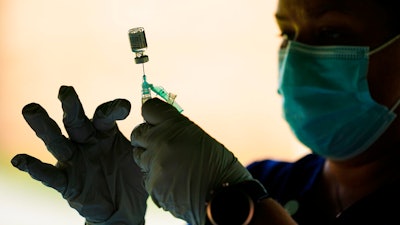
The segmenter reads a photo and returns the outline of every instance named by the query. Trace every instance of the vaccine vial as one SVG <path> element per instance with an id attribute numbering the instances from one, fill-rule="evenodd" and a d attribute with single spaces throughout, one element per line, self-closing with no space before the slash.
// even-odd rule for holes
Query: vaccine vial
<path id="1" fill-rule="evenodd" d="M 148 62 L 149 60 L 148 56 L 144 53 L 147 48 L 147 43 L 145 35 L 144 28 L 142 27 L 136 27 L 138 28 L 133 28 L 129 30 L 129 37 L 132 51 L 136 54 L 135 61 L 136 64 L 142 64 Z"/>

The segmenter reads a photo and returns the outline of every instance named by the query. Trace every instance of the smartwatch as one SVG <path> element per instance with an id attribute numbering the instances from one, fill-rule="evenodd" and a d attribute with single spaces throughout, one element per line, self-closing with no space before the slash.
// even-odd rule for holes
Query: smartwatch
<path id="1" fill-rule="evenodd" d="M 266 198 L 269 197 L 268 193 L 261 183 L 256 180 L 250 180 L 231 185 L 228 183 L 223 184 L 221 187 L 211 192 L 211 200 L 206 203 L 206 215 L 207 213 L 206 225 L 248 225 L 252 219 L 255 211 L 255 207 L 257 203 Z"/>

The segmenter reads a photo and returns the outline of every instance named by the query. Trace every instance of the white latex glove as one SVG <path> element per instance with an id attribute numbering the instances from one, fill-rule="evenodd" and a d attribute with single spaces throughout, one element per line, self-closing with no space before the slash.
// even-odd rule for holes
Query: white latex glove
<path id="1" fill-rule="evenodd" d="M 128 116 L 130 109 L 130 104 L 127 100 L 119 99 L 99 105 L 91 121 L 86 117 L 78 96 L 72 87 L 61 86 L 59 96 L 64 112 L 63 122 L 70 138 L 63 136 L 59 127 L 48 115 L 46 111 L 39 105 L 35 103 L 28 104 L 22 111 L 25 119 L 39 138 L 43 140 L 47 148 L 58 161 L 56 166 L 44 163 L 33 157 L 25 154 L 19 154 L 12 159 L 12 164 L 19 169 L 30 174 L 32 178 L 40 181 L 45 185 L 56 189 L 67 200 L 71 207 L 75 209 L 85 218 L 87 224 L 115 225 L 143 225 L 146 208 L 146 200 L 148 196 L 143 185 L 143 174 L 134 161 L 132 155 L 132 147 L 129 141 L 120 131 L 115 121 L 124 119 Z"/>
<path id="2" fill-rule="evenodd" d="M 250 174 L 242 165 L 233 154 L 186 117 L 181 114 L 172 106 L 154 97 L 142 106 L 142 115 L 147 123 L 141 124 L 132 131 L 131 142 L 134 147 L 134 159 L 146 174 L 145 183 L 146 189 L 156 204 L 179 218 L 183 219 L 193 225 L 204 225 L 206 220 L 206 203 L 209 199 L 211 191 L 221 187 L 225 183 L 235 184 L 253 178 Z"/>

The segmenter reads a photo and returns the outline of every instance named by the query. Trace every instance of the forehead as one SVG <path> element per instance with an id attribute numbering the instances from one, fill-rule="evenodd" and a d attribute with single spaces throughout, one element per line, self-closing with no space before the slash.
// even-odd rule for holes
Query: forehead
<path id="1" fill-rule="evenodd" d="M 375 1 L 371 0 L 279 0 L 278 5 L 277 11 L 277 15 L 281 15 L 292 16 L 296 15 L 302 17 L 315 17 L 328 11 L 339 11 L 350 14 L 361 15 L 371 15 L 379 13 L 380 14 L 385 13 L 382 7 L 378 5 Z"/>
<path id="2" fill-rule="evenodd" d="M 381 43 L 385 40 L 393 36 L 394 32 L 394 27 L 398 25 L 398 20 L 393 20 L 393 14 L 390 13 L 390 7 L 384 5 L 389 3 L 378 2 L 379 0 L 279 0 L 276 15 L 278 25 L 282 32 L 286 34 L 290 34 L 298 40 L 305 42 L 314 43 L 319 38 L 318 34 L 327 29 L 332 30 L 339 31 L 348 35 L 346 41 L 353 44 L 375 46 Z M 400 0 L 389 0 L 392 1 L 400 1 Z"/>

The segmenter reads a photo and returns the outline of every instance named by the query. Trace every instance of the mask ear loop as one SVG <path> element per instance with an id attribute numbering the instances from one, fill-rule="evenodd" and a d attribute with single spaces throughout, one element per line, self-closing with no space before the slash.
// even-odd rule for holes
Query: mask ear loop
<path id="1" fill-rule="evenodd" d="M 398 35 L 396 36 L 387 42 L 376 48 L 368 53 L 369 57 L 370 56 L 376 53 L 390 45 L 399 39 L 400 39 L 400 35 Z M 400 105 L 400 98 L 399 98 L 392 108 L 391 107 L 390 112 L 394 112 Z"/>
<path id="2" fill-rule="evenodd" d="M 370 56 L 376 53 L 390 45 L 399 39 L 400 39 L 400 35 L 398 35 L 396 36 L 392 39 L 378 47 L 368 53 L 369 57 Z"/>
<path id="3" fill-rule="evenodd" d="M 392 108 L 391 107 L 390 112 L 394 112 L 400 105 L 400 98 L 399 98 Z"/>

